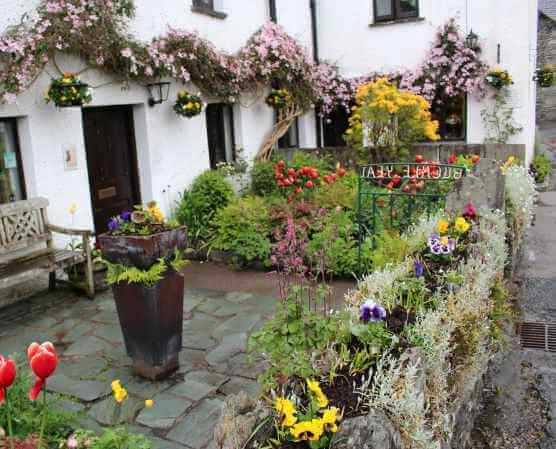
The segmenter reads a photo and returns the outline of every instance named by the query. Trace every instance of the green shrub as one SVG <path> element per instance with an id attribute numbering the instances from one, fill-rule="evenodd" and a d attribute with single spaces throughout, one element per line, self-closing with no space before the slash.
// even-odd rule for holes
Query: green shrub
<path id="1" fill-rule="evenodd" d="M 357 196 L 357 189 L 350 188 L 349 184 L 338 181 L 332 184 L 324 186 L 317 190 L 314 196 L 315 203 L 321 207 L 332 209 L 339 207 L 351 210 L 355 209 Z"/>
<path id="2" fill-rule="evenodd" d="M 271 245 L 270 240 L 271 226 L 268 208 L 263 198 L 255 196 L 248 196 L 234 201 L 224 208 L 218 211 L 214 220 L 215 234 L 211 246 L 212 248 L 224 251 L 231 251 L 236 255 L 238 264 L 250 263 L 256 260 L 266 261 L 270 255 Z"/>
<path id="3" fill-rule="evenodd" d="M 334 169 L 334 165 L 329 155 L 318 155 L 313 152 L 309 152 L 300 150 L 296 150 L 293 154 L 290 161 L 289 160 L 288 166 L 292 167 L 297 170 L 305 166 L 309 167 L 313 167 L 322 172 L 330 171 Z"/>
<path id="4" fill-rule="evenodd" d="M 208 240 L 212 234 L 210 223 L 217 211 L 228 205 L 235 195 L 233 190 L 229 183 L 225 180 L 221 173 L 214 171 L 206 171 L 196 178 L 189 189 L 184 192 L 180 200 L 176 213 L 176 218 L 180 224 L 187 225 L 189 236 L 192 242 L 197 245 Z"/>
<path id="5" fill-rule="evenodd" d="M 552 164 L 549 158 L 545 154 L 535 156 L 533 163 L 533 169 L 535 176 L 535 180 L 539 183 L 543 183 L 550 174 L 552 170 Z"/>
<path id="6" fill-rule="evenodd" d="M 375 248 L 371 256 L 372 266 L 375 271 L 383 268 L 388 264 L 393 264 L 400 263 L 406 258 L 409 253 L 409 245 L 405 240 L 401 239 L 399 233 L 392 231 L 385 231 L 375 238 Z"/>
<path id="7" fill-rule="evenodd" d="M 277 187 L 274 175 L 274 163 L 269 161 L 259 161 L 254 163 L 251 173 L 251 190 L 254 195 L 261 196 L 269 196 L 278 193 L 278 187 Z"/>

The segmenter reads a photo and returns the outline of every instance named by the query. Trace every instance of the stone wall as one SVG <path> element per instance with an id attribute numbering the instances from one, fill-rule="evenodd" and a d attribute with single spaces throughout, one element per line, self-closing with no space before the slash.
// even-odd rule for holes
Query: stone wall
<path id="1" fill-rule="evenodd" d="M 548 65 L 556 65 L 556 22 L 541 13 L 539 20 L 538 53 L 538 66 L 541 67 Z M 537 123 L 542 127 L 543 123 L 552 122 L 556 121 L 556 85 L 549 88 L 537 88 Z"/>

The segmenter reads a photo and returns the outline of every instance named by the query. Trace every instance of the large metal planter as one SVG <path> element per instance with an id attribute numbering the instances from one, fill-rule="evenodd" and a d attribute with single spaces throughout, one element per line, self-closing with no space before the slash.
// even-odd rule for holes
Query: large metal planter
<path id="1" fill-rule="evenodd" d="M 170 230 L 147 236 L 134 235 L 132 236 L 123 236 L 103 234 L 99 237 L 103 258 L 109 262 L 122 264 L 128 266 L 133 266 L 143 270 L 149 269 L 153 265 L 161 258 L 169 257 L 173 255 L 175 249 L 183 250 L 187 248 L 187 234 L 186 227 L 181 227 Z"/>
<path id="2" fill-rule="evenodd" d="M 182 347 L 183 304 L 184 298 L 184 277 L 169 267 L 163 279 L 153 286 L 123 282 L 112 285 L 114 297 L 128 355 L 133 359 L 133 367 L 136 374 L 152 380 L 158 380 L 168 376 L 179 367 L 179 353 Z M 110 262 L 137 267 L 141 269 L 148 269 L 161 258 L 166 258 L 172 255 L 176 248 L 182 249 L 186 247 L 186 231 L 184 227 L 149 236 L 122 236 L 100 235 L 99 240 L 104 258 Z"/>

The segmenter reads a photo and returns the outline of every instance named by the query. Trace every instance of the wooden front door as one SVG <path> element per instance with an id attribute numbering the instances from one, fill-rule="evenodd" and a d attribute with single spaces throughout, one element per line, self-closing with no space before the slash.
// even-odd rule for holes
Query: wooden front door
<path id="1" fill-rule="evenodd" d="M 127 106 L 88 108 L 83 109 L 83 119 L 89 178 L 91 193 L 95 228 L 97 235 L 106 231 L 108 222 L 111 217 L 118 215 L 123 211 L 133 210 L 133 206 L 140 202 L 137 168 L 137 160 L 134 135 L 132 108 Z"/>

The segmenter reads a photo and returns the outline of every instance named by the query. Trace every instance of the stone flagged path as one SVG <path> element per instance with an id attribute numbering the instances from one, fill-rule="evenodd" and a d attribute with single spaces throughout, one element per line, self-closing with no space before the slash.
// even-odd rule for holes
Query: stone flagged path
<path id="1" fill-rule="evenodd" d="M 158 382 L 152 382 L 132 376 L 131 360 L 126 353 L 112 294 L 108 292 L 98 295 L 94 301 L 83 299 L 66 290 L 39 294 L 27 301 L 0 311 L 0 354 L 9 355 L 17 353 L 23 357 L 29 343 L 33 341 L 52 341 L 60 354 L 60 362 L 56 373 L 47 383 L 48 389 L 69 398 L 60 402 L 59 407 L 79 413 L 79 425 L 96 430 L 101 426 L 127 424 L 132 431 L 149 436 L 154 443 L 154 449 L 212 449 L 212 432 L 226 396 L 243 390 L 251 395 L 257 395 L 259 387 L 255 379 L 260 369 L 257 365 L 249 364 L 245 350 L 248 337 L 254 330 L 259 329 L 274 312 L 276 299 L 267 297 L 258 297 L 248 293 L 233 292 L 229 293 L 198 289 L 190 289 L 185 292 L 183 338 L 183 349 L 180 355 L 180 370 L 169 379 Z M 130 395 L 121 408 L 111 396 L 110 382 L 118 378 Z M 155 404 L 151 409 L 144 408 L 144 399 L 153 399 Z"/>

